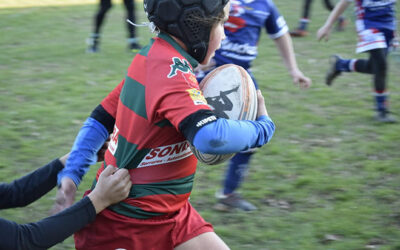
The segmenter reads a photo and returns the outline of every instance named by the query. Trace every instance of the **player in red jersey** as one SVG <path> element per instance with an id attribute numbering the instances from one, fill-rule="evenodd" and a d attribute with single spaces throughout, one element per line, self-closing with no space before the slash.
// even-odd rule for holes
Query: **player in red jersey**
<path id="1" fill-rule="evenodd" d="M 203 0 L 178 2 L 174 0 L 157 1 L 153 0 L 144 0 L 144 6 L 149 19 L 159 32 L 155 38 L 135 56 L 125 78 L 102 102 L 93 112 L 81 129 L 76 139 L 67 165 L 59 177 L 60 188 L 58 193 L 62 193 L 67 189 L 75 190 L 86 170 L 86 165 L 95 159 L 93 154 L 99 145 L 112 132 L 112 136 L 103 166 L 99 169 L 98 175 L 104 170 L 104 166 L 110 165 L 128 169 L 131 176 L 132 186 L 128 199 L 109 207 L 97 216 L 96 220 L 75 235 L 76 249 L 229 249 L 226 245 L 213 231 L 212 226 L 201 217 L 188 201 L 192 189 L 197 160 L 189 148 L 190 143 L 203 153 L 221 154 L 234 153 L 266 144 L 272 137 L 275 127 L 267 112 L 262 94 L 258 91 L 258 115 L 256 121 L 236 121 L 218 117 L 210 108 L 201 92 L 193 71 L 199 62 L 207 64 L 224 37 L 223 23 L 228 17 L 229 7 L 228 0 L 207 1 Z M 61 208 L 65 206 L 59 198 L 58 204 Z M 86 164 L 79 164 L 80 160 L 86 160 Z M 68 202 L 74 199 L 65 197 Z"/>

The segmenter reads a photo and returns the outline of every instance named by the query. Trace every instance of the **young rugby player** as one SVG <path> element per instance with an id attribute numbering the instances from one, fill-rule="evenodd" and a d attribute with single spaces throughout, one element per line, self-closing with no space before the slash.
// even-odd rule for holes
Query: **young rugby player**
<path id="1" fill-rule="evenodd" d="M 199 83 L 207 73 L 216 67 L 230 63 L 239 65 L 246 69 L 252 77 L 254 83 L 258 89 L 257 82 L 250 70 L 252 62 L 256 59 L 258 44 L 263 27 L 271 38 L 273 39 L 292 78 L 294 83 L 299 85 L 304 88 L 308 88 L 312 81 L 304 75 L 298 68 L 291 40 L 286 23 L 272 0 L 256 0 L 252 1 L 240 0 L 231 1 L 231 7 L 228 21 L 225 24 L 225 31 L 226 39 L 221 43 L 221 48 L 217 50 L 214 57 L 209 65 L 199 67 L 196 72 Z M 214 207 L 219 210 L 227 210 L 234 208 L 246 211 L 251 211 L 257 209 L 254 205 L 244 199 L 236 191 L 239 187 L 247 171 L 250 160 L 254 150 L 250 150 L 235 155 L 229 162 L 223 184 L 223 189 L 217 192 L 218 204 Z"/>
<path id="2" fill-rule="evenodd" d="M 388 105 L 387 76 L 388 63 L 387 60 L 388 48 L 391 46 L 398 46 L 396 35 L 395 0 L 356 0 L 340 0 L 329 16 L 325 23 L 317 32 L 317 39 L 320 40 L 324 38 L 328 40 L 333 23 L 344 11 L 349 6 L 350 2 L 355 2 L 356 27 L 358 36 L 358 40 L 356 53 L 369 52 L 369 59 L 344 59 L 336 55 L 331 56 L 330 61 L 330 67 L 326 75 L 326 84 L 330 86 L 335 78 L 343 72 L 355 72 L 373 74 L 373 83 L 375 102 L 376 115 L 375 117 L 377 121 L 385 123 L 392 123 L 397 121 L 390 113 Z"/>
<path id="3" fill-rule="evenodd" d="M 87 52 L 91 53 L 95 53 L 99 51 L 100 35 L 100 31 L 106 15 L 111 8 L 112 4 L 111 0 L 99 0 L 99 8 L 94 18 L 94 31 L 87 40 L 88 45 Z M 136 28 L 128 23 L 126 23 L 129 38 L 128 39 L 128 48 L 134 52 L 137 52 L 141 47 L 138 42 L 138 38 L 136 36 Z M 124 21 L 127 19 L 132 22 L 136 22 L 135 8 L 135 4 L 134 0 L 123 0 L 127 15 Z"/>
<path id="4" fill-rule="evenodd" d="M 258 90 L 258 113 L 256 121 L 237 121 L 217 117 L 208 105 L 198 86 L 193 70 L 200 63 L 207 64 L 225 36 L 223 24 L 228 18 L 229 8 L 229 0 L 186 0 L 182 1 L 170 0 L 144 0 L 145 10 L 152 25 L 160 33 L 135 56 L 125 78 L 102 102 L 92 113 L 81 129 L 74 143 L 73 151 L 65 169 L 59 176 L 60 188 L 58 194 L 71 187 L 75 190 L 89 164 L 95 157 L 93 153 L 112 131 L 112 138 L 105 156 L 105 165 L 113 164 L 118 167 L 129 169 L 133 184 L 128 198 L 100 213 L 94 222 L 75 234 L 76 249 L 228 249 L 225 243 L 215 234 L 211 225 L 205 221 L 190 204 L 188 200 L 192 189 L 197 160 L 190 149 L 189 143 L 204 153 L 219 154 L 234 153 L 266 144 L 272 137 L 275 127 L 268 115 L 262 94 Z M 85 160 L 86 164 L 80 164 L 79 160 Z M 104 171 L 102 166 L 97 173 Z"/>

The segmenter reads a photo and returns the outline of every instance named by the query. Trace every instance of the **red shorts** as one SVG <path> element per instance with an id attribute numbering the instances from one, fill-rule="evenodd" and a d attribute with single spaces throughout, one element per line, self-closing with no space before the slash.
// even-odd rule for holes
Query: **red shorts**
<path id="1" fill-rule="evenodd" d="M 107 209 L 98 214 L 94 222 L 86 226 L 74 235 L 76 249 L 88 250 L 121 249 L 131 250 L 132 249 L 144 249 L 148 250 L 152 249 L 163 250 L 173 249 L 177 246 L 201 234 L 208 232 L 213 232 L 213 228 L 211 224 L 207 223 L 193 207 L 188 201 L 182 208 L 172 215 L 168 216 L 162 216 L 151 219 L 137 219 L 124 216 L 113 212 Z"/>

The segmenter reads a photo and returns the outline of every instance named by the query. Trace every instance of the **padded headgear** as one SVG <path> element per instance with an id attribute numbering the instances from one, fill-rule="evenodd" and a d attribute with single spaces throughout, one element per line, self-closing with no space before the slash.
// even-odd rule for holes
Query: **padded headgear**
<path id="1" fill-rule="evenodd" d="M 212 27 L 204 23 L 196 21 L 196 19 L 215 17 L 221 12 L 229 0 L 144 0 L 144 8 L 148 18 L 152 22 L 160 29 L 178 38 L 186 45 L 189 54 L 199 62 L 203 61 L 206 55 L 208 47 L 210 34 Z"/>

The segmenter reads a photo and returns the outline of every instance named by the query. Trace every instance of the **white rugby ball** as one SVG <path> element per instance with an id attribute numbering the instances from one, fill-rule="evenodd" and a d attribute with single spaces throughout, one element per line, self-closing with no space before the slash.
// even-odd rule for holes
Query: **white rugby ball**
<path id="1" fill-rule="evenodd" d="M 257 115 L 257 95 L 254 83 L 246 70 L 240 66 L 232 64 L 227 64 L 216 68 L 212 71 L 201 81 L 199 85 L 208 104 L 219 117 L 236 120 L 255 120 Z M 211 154 L 204 154 L 200 152 L 192 146 L 191 149 L 198 160 L 208 165 L 213 165 L 221 163 L 231 158 L 234 154 L 215 155 Z"/>

